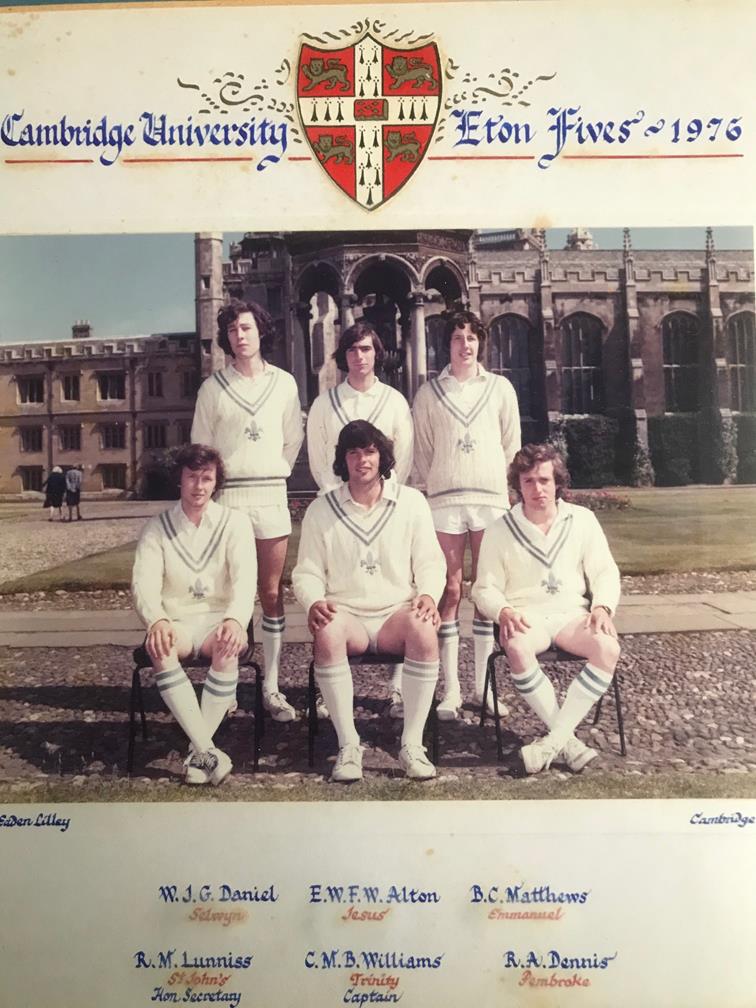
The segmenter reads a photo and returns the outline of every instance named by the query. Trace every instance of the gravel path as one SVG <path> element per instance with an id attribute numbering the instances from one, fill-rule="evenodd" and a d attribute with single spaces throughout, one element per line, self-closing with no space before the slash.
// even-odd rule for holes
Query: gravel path
<path id="1" fill-rule="evenodd" d="M 585 723 L 578 734 L 601 752 L 594 766 L 635 775 L 704 769 L 734 774 L 756 771 L 756 687 L 752 671 L 756 664 L 756 633 L 741 631 L 625 637 L 621 670 L 629 756 L 621 758 L 613 702 L 608 699 L 597 728 Z M 53 778 L 120 777 L 125 773 L 126 727 L 131 663 L 128 648 L 99 647 L 67 650 L 65 664 L 54 648 L 0 649 L 0 739 L 0 781 Z M 285 726 L 268 723 L 260 779 L 286 788 L 306 779 L 320 779 L 328 771 L 336 740 L 326 723 L 317 742 L 315 771 L 308 771 L 306 724 L 302 720 Z M 390 721 L 385 712 L 385 670 L 359 669 L 355 675 L 358 728 L 366 745 L 365 766 L 368 774 L 395 772 L 400 722 Z M 464 721 L 441 725 L 440 775 L 447 779 L 499 775 L 492 725 L 482 734 L 472 710 L 466 708 Z M 185 742 L 151 686 L 146 692 L 151 738 L 137 746 L 136 775 L 149 780 L 179 778 Z M 234 761 L 236 774 L 249 780 L 251 756 L 251 689 L 241 688 L 241 708 L 218 740 Z M 507 683 L 506 696 L 512 711 L 505 737 L 508 772 L 515 772 L 517 747 L 541 731 L 535 719 L 512 694 Z M 306 671 L 310 650 L 306 645 L 285 645 L 282 679 L 290 699 L 300 711 L 304 707 Z M 461 679 L 468 696 L 472 678 L 470 644 L 461 642 Z M 551 667 L 562 687 L 576 673 L 574 664 Z"/>

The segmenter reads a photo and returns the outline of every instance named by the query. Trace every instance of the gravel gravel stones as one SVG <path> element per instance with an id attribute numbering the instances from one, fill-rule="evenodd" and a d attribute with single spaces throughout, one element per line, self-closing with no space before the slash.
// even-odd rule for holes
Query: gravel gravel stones
<path id="1" fill-rule="evenodd" d="M 739 774 L 756 768 L 756 632 L 739 631 L 632 636 L 624 638 L 620 672 L 629 756 L 621 757 L 613 699 L 608 695 L 597 726 L 587 719 L 577 734 L 601 753 L 592 766 L 631 774 L 706 769 Z M 124 775 L 131 662 L 129 649 L 113 647 L 0 649 L 0 713 L 3 725 L 0 753 L 0 780 L 119 778 Z M 314 770 L 307 767 L 307 728 L 303 718 L 284 726 L 267 721 L 259 775 L 252 777 L 252 684 L 241 684 L 240 710 L 221 730 L 217 743 L 231 755 L 238 779 L 285 787 L 295 780 L 319 779 L 328 774 L 336 748 L 332 726 L 321 722 Z M 543 730 L 513 692 L 505 674 L 500 676 L 500 688 L 512 713 L 504 723 L 505 764 L 497 764 L 494 729 L 491 722 L 481 731 L 477 712 L 465 705 L 461 721 L 440 724 L 439 778 L 459 779 L 518 773 L 518 748 Z M 387 718 L 387 669 L 365 667 L 354 671 L 358 730 L 365 745 L 365 772 L 399 777 L 397 758 L 401 723 Z M 135 776 L 155 783 L 180 778 L 186 743 L 151 684 L 145 690 L 150 738 L 137 741 Z M 290 701 L 301 713 L 306 703 L 306 672 L 311 650 L 307 645 L 285 645 L 281 681 Z M 463 639 L 459 656 L 464 697 L 472 692 L 472 646 Z M 548 666 L 561 695 L 576 671 L 575 663 Z M 550 773 L 564 772 L 558 765 Z"/>

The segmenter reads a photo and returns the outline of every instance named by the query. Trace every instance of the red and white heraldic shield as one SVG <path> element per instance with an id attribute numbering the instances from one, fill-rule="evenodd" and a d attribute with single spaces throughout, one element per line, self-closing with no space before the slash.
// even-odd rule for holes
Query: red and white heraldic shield
<path id="1" fill-rule="evenodd" d="M 301 48 L 297 72 L 297 101 L 302 124 L 312 150 L 323 168 L 344 193 L 368 210 L 375 209 L 394 195 L 417 169 L 429 146 L 437 121 L 441 99 L 441 72 L 439 54 L 435 43 L 404 49 L 386 46 L 367 33 L 360 41 L 346 48 L 325 50 L 304 44 Z"/>

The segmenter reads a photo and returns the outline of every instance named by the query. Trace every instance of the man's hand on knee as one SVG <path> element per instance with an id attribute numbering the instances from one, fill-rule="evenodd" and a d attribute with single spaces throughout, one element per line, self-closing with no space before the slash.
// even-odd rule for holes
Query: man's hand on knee
<path id="1" fill-rule="evenodd" d="M 440 617 L 436 606 L 432 598 L 427 595 L 419 595 L 412 601 L 410 609 L 415 617 L 425 622 L 430 621 L 433 627 L 437 629 L 440 624 Z"/>
<path id="2" fill-rule="evenodd" d="M 172 623 L 167 619 L 163 619 L 156 622 L 148 631 L 145 646 L 149 656 L 153 661 L 166 659 L 176 645 L 176 633 Z"/>
<path id="3" fill-rule="evenodd" d="M 321 630 L 332 621 L 337 612 L 337 607 L 331 602 L 324 600 L 320 600 L 312 604 L 308 613 L 308 629 L 312 635 Z"/>
<path id="4" fill-rule="evenodd" d="M 232 618 L 226 618 L 218 627 L 215 634 L 216 642 L 215 650 L 216 654 L 223 658 L 232 658 L 238 656 L 246 645 L 246 633 L 237 620 Z"/>
<path id="5" fill-rule="evenodd" d="M 593 634 L 604 633 L 617 639 L 618 635 L 610 613 L 604 606 L 597 606 L 587 615 L 584 625 L 585 628 L 590 630 Z"/>
<path id="6" fill-rule="evenodd" d="M 499 631 L 500 643 L 502 647 L 517 633 L 525 633 L 530 629 L 530 625 L 526 618 L 512 608 L 503 608 L 499 614 Z"/>

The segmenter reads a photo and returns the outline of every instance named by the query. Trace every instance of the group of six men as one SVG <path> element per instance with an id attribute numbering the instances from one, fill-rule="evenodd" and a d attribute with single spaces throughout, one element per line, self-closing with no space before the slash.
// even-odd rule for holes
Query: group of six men
<path id="1" fill-rule="evenodd" d="M 330 715 L 340 746 L 330 779 L 347 783 L 362 778 L 362 750 L 354 719 L 350 656 L 376 651 L 404 655 L 389 687 L 390 714 L 403 719 L 399 762 L 409 779 L 426 780 L 437 774 L 421 742 L 441 667 L 444 694 L 437 708 L 439 719 L 457 719 L 463 703 L 458 673 L 459 617 L 465 547 L 470 542 L 473 576 L 474 703 L 481 705 L 487 660 L 494 645 L 493 623 L 498 623 L 516 689 L 546 727 L 547 735 L 520 749 L 525 772 L 536 773 L 557 760 L 579 771 L 597 754 L 575 736 L 576 727 L 609 686 L 620 651 L 612 618 L 619 600 L 619 573 L 594 514 L 562 499 L 569 479 L 562 459 L 550 445 L 521 445 L 517 397 L 510 382 L 480 365 L 487 333 L 473 312 L 459 310 L 446 317 L 449 366 L 417 391 L 411 414 L 404 396 L 375 377 L 385 353 L 376 331 L 363 320 L 343 331 L 334 358 L 346 379 L 314 400 L 307 422 L 309 464 L 320 493 L 305 513 L 292 585 L 312 632 L 316 680 L 322 696 L 320 713 Z M 204 382 L 198 396 L 190 445 L 179 452 L 180 501 L 146 524 L 134 558 L 134 603 L 147 629 L 146 643 L 162 698 L 190 740 L 185 779 L 191 784 L 220 783 L 232 769 L 229 757 L 214 745 L 213 737 L 224 716 L 235 707 L 239 655 L 245 647 L 256 587 L 261 606 L 265 707 L 276 721 L 292 721 L 297 714 L 278 685 L 285 612 L 281 585 L 291 525 L 285 486 L 303 439 L 298 390 L 291 375 L 268 363 L 275 335 L 270 317 L 258 304 L 234 299 L 218 313 L 219 344 L 231 362 Z M 587 659 L 559 706 L 552 683 L 538 666 L 537 655 L 554 643 Z M 180 660 L 199 652 L 211 660 L 199 703 Z M 521 501 L 510 509 L 510 489 Z"/>

